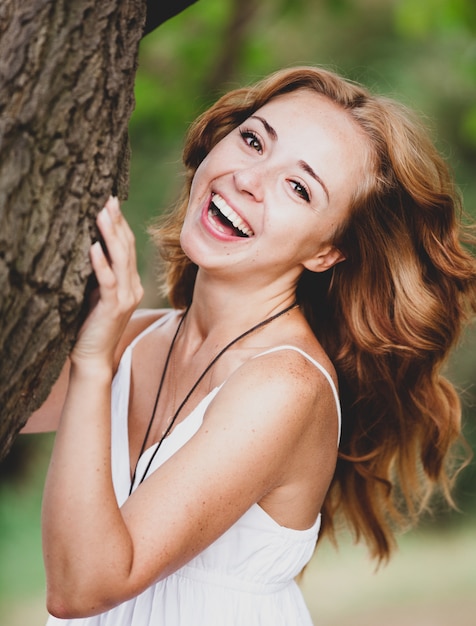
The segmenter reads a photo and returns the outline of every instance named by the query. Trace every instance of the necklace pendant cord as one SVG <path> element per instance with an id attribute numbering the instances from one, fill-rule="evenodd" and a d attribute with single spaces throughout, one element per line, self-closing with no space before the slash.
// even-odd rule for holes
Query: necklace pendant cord
<path id="1" fill-rule="evenodd" d="M 221 349 L 209 363 L 200 375 L 182 401 L 173 415 L 165 431 L 161 437 L 138 483 L 141 484 L 144 480 L 161 445 L 171 430 L 180 412 L 202 380 L 212 367 L 225 352 L 236 343 L 250 334 L 268 324 L 297 306 L 296 300 L 293 303 L 281 311 L 256 324 L 229 342 L 225 347 Z M 131 495 L 137 476 L 138 463 L 144 452 L 151 429 L 163 385 L 174 346 L 180 330 L 188 313 L 190 305 L 185 311 L 178 325 L 171 342 L 169 348 L 159 384 L 152 412 L 141 447 L 139 455 L 131 480 L 129 495 Z"/>

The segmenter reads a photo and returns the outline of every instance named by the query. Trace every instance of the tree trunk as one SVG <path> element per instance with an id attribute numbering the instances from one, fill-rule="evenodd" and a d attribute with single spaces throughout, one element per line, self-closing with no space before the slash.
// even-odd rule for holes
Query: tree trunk
<path id="1" fill-rule="evenodd" d="M 90 270 L 88 251 L 95 234 L 95 216 L 110 194 L 125 195 L 128 179 L 128 150 L 127 127 L 133 107 L 133 90 L 138 48 L 145 18 L 146 0 L 2 0 L 0 8 L 0 319 L 0 458 L 6 454 L 15 436 L 31 412 L 44 401 L 69 352 L 82 317 Z"/>

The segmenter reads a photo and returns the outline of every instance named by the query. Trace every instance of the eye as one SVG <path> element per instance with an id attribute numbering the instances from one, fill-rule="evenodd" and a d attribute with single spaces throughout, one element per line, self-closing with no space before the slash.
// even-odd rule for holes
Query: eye
<path id="1" fill-rule="evenodd" d="M 247 145 L 261 154 L 262 152 L 262 145 L 257 135 L 253 131 L 246 129 L 240 129 L 239 131 L 241 136 L 243 140 Z"/>
<path id="2" fill-rule="evenodd" d="M 303 184 L 293 180 L 291 180 L 290 183 L 292 187 L 294 192 L 307 202 L 311 201 L 310 200 L 310 195 L 307 189 Z"/>

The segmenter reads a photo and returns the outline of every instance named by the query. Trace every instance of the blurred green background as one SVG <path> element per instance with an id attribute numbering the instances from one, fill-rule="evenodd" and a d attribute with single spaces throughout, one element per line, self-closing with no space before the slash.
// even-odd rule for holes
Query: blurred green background
<path id="1" fill-rule="evenodd" d="M 136 88 L 137 107 L 131 122 L 132 166 L 130 196 L 123 208 L 137 236 L 140 269 L 146 290 L 143 306 L 159 305 L 156 287 L 156 262 L 145 229 L 155 215 L 172 203 L 181 184 L 180 157 L 184 133 L 195 116 L 227 89 L 249 83 L 278 68 L 300 64 L 324 65 L 368 86 L 371 90 L 394 97 L 418 111 L 425 119 L 441 151 L 448 158 L 464 196 L 467 211 L 476 218 L 476 1 L 470 0 L 202 0 L 143 39 Z M 476 624 L 476 532 L 476 468 L 473 462 L 461 475 L 455 495 L 461 511 L 452 514 L 444 510 L 401 539 L 399 551 L 389 565 L 376 573 L 363 548 L 353 546 L 345 537 L 338 552 L 324 544 L 304 575 L 303 588 L 317 626 L 447 626 L 452 623 L 465 626 Z M 32 626 L 45 623 L 40 521 L 41 494 L 52 435 L 20 437 L 0 472 L 0 623 L 4 626 Z M 448 375 L 460 388 L 464 404 L 465 433 L 473 448 L 476 444 L 475 412 L 476 334 L 474 327 L 465 336 L 448 367 Z"/>

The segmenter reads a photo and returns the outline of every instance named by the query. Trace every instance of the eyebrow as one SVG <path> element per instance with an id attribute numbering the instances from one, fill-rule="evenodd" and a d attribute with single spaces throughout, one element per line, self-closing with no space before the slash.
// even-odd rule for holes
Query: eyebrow
<path id="1" fill-rule="evenodd" d="M 328 203 L 330 199 L 329 194 L 327 187 L 322 179 L 320 178 L 309 164 L 302 160 L 301 159 L 298 163 L 300 167 L 306 171 L 310 176 L 320 184 L 324 191 L 328 201 Z"/>
<path id="2" fill-rule="evenodd" d="M 268 134 L 273 140 L 277 140 L 278 138 L 277 132 L 275 130 L 265 119 L 259 116 L 255 115 L 254 114 L 251 118 L 251 119 L 255 119 L 260 121 L 263 125 L 265 129 Z"/>
<path id="3" fill-rule="evenodd" d="M 298 165 L 316 181 L 322 187 L 329 202 L 330 197 L 328 189 L 323 180 L 320 178 L 309 164 L 303 160 L 299 160 Z M 278 136 L 276 130 L 268 123 L 266 119 L 256 115 L 252 115 L 250 119 L 255 119 L 260 121 L 263 125 L 270 138 L 274 140 L 278 140 Z"/>

